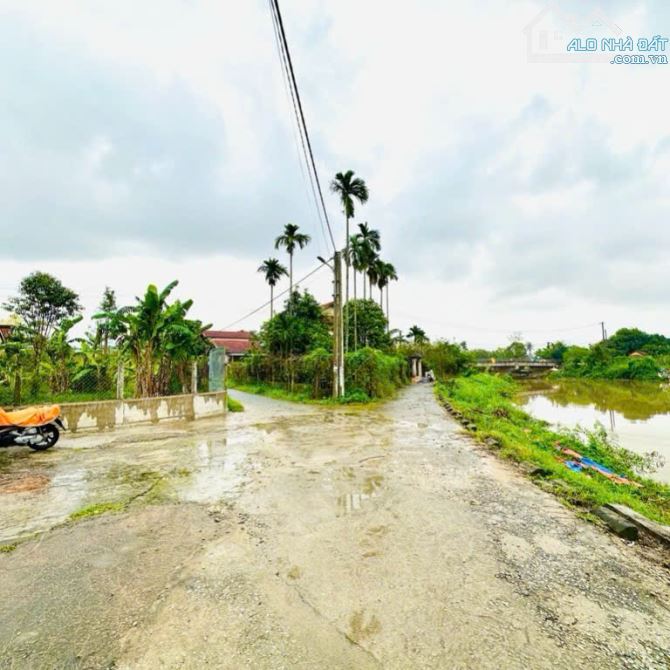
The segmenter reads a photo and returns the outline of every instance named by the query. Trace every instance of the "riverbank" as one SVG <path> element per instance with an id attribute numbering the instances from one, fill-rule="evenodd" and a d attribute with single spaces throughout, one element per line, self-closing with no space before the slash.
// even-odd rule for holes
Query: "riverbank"
<path id="1" fill-rule="evenodd" d="M 437 385 L 436 392 L 441 401 L 448 404 L 463 415 L 470 429 L 480 441 L 497 450 L 502 457 L 529 466 L 528 470 L 542 487 L 552 491 L 566 503 L 587 515 L 600 506 L 607 504 L 623 504 L 662 524 L 670 524 L 670 487 L 639 475 L 646 464 L 644 457 L 610 444 L 604 431 L 573 431 L 553 429 L 545 422 L 530 416 L 514 403 L 513 398 L 519 387 L 509 379 L 484 374 L 461 377 Z M 565 465 L 566 457 L 560 449 L 568 449 L 594 460 L 635 483 L 618 484 L 594 471 L 576 472 Z"/>
<path id="2" fill-rule="evenodd" d="M 575 428 L 579 426 L 591 427 L 598 423 L 604 427 L 610 440 L 631 451 L 641 455 L 656 453 L 658 468 L 648 474 L 651 478 L 662 483 L 670 484 L 670 387 L 667 383 L 620 380 L 603 380 L 555 378 L 544 380 L 519 380 L 521 391 L 514 399 L 522 409 L 535 418 L 549 422 L 554 427 Z"/>

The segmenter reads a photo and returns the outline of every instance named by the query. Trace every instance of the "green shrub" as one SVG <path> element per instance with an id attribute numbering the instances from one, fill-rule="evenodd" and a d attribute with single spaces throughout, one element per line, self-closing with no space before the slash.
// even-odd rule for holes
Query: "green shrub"
<path id="1" fill-rule="evenodd" d="M 236 399 L 227 394 L 227 408 L 229 412 L 243 412 L 244 408 L 243 404 Z"/>
<path id="2" fill-rule="evenodd" d="M 393 354 L 386 354 L 378 350 L 367 347 L 345 355 L 345 388 L 351 392 L 362 392 L 370 398 L 386 398 L 390 396 L 401 386 L 407 382 L 408 370 L 407 362 L 404 356 Z"/>

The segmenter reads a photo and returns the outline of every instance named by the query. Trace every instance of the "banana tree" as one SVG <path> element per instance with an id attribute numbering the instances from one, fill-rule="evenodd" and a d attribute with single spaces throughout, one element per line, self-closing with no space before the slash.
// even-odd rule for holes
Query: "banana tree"
<path id="1" fill-rule="evenodd" d="M 83 316 L 79 315 L 73 318 L 67 318 L 62 320 L 49 338 L 46 347 L 46 352 L 49 363 L 49 383 L 52 393 L 63 393 L 69 390 L 71 377 L 75 368 L 75 350 L 72 345 L 75 340 L 70 338 L 70 332 L 75 325 L 82 321 Z"/>
<path id="2" fill-rule="evenodd" d="M 135 392 L 137 397 L 155 396 L 168 392 L 172 373 L 181 370 L 180 377 L 183 385 L 185 363 L 206 351 L 207 343 L 201 333 L 211 326 L 203 326 L 201 322 L 187 319 L 186 315 L 193 304 L 192 300 L 178 301 L 170 305 L 166 302 L 178 282 L 174 280 L 160 292 L 155 285 L 149 285 L 142 299 L 137 297 L 135 306 L 124 307 L 112 313 L 100 313 L 93 318 L 106 319 L 115 335 L 120 352 L 130 357 L 135 369 Z"/>

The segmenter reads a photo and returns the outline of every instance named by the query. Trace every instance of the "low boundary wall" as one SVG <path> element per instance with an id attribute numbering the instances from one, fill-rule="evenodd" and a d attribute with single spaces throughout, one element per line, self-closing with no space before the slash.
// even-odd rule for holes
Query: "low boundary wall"
<path id="1" fill-rule="evenodd" d="M 156 423 L 166 420 L 189 420 L 224 415 L 227 411 L 227 391 L 217 391 L 208 393 L 121 400 L 110 400 L 93 402 L 65 403 L 61 404 L 61 416 L 67 429 L 72 432 L 79 432 L 89 430 L 96 430 L 100 431 L 122 426 L 146 423 Z"/>

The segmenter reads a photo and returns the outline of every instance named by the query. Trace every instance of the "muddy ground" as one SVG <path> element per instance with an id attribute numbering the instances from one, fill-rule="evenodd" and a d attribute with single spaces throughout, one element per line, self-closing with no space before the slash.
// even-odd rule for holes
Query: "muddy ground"
<path id="1" fill-rule="evenodd" d="M 436 403 L 428 386 L 413 386 L 391 403 L 365 409 L 307 407 L 238 394 L 247 412 L 216 420 L 65 438 L 59 448 L 39 455 L 20 450 L 4 453 L 0 469 L 0 544 L 18 546 L 0 555 L 0 668 L 508 668 L 670 668 L 670 573 L 624 542 L 583 520 L 473 443 Z"/>

